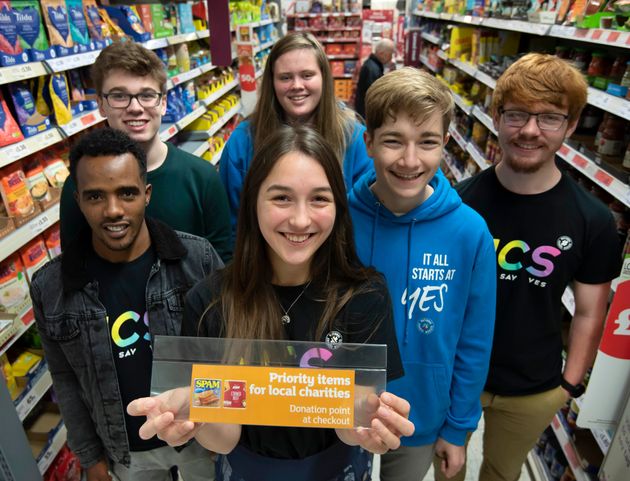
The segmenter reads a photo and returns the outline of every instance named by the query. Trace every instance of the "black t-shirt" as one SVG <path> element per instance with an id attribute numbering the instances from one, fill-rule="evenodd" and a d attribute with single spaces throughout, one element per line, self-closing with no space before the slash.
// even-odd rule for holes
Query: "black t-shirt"
<path id="1" fill-rule="evenodd" d="M 344 343 L 387 344 L 387 379 L 392 380 L 403 376 L 403 371 L 393 322 L 391 301 L 384 280 L 380 277 L 369 285 L 365 291 L 352 297 L 333 322 L 331 329 L 337 331 L 342 335 Z M 334 429 L 255 426 L 243 425 L 240 443 L 255 453 L 268 457 L 286 459 L 301 459 L 323 451 L 339 441 Z M 220 290 L 219 285 L 221 276 L 219 272 L 195 286 L 187 295 L 182 326 L 182 336 L 223 337 L 221 316 L 218 308 L 211 308 L 198 323 L 204 311 Z M 311 284 L 289 311 L 291 322 L 285 325 L 286 340 L 314 340 L 314 331 L 324 309 L 324 302 L 319 301 L 317 288 Z M 306 286 L 274 287 L 280 303 L 287 310 Z M 324 341 L 329 331 L 325 330 L 320 341 Z"/>
<path id="2" fill-rule="evenodd" d="M 99 298 L 107 313 L 112 353 L 116 369 L 119 387 L 124 410 L 126 430 L 131 451 L 144 451 L 166 445 L 156 437 L 146 441 L 141 439 L 138 432 L 145 419 L 139 417 L 129 416 L 126 411 L 127 404 L 137 398 L 149 396 L 151 379 L 152 355 L 145 296 L 148 279 L 155 257 L 154 249 L 150 248 L 131 263 L 111 263 L 94 254 L 88 258 L 88 272 L 98 283 Z"/>
<path id="3" fill-rule="evenodd" d="M 497 256 L 498 293 L 494 341 L 486 390 L 499 395 L 526 395 L 545 391 L 559 385 L 562 367 L 561 310 L 561 297 L 567 285 L 574 280 L 582 283 L 593 284 L 608 282 L 618 274 L 620 266 L 620 245 L 613 218 L 606 206 L 564 174 L 558 184 L 544 193 L 532 195 L 520 195 L 503 188 L 497 177 L 493 167 L 456 186 L 464 201 L 483 216 L 494 239 Z"/>

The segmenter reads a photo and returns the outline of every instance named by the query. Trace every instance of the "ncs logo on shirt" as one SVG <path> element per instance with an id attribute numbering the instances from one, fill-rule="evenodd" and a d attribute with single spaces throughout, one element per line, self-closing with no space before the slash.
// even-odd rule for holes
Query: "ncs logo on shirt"
<path id="1" fill-rule="evenodd" d="M 571 249 L 573 243 L 570 237 L 566 236 L 560 236 L 556 243 L 557 246 L 544 245 L 536 247 L 532 247 L 526 242 L 522 240 L 513 240 L 501 245 L 501 239 L 494 239 L 495 250 L 497 253 L 497 261 L 500 268 L 505 271 L 512 272 L 519 271 L 524 269 L 530 274 L 539 278 L 545 278 L 551 275 L 555 269 L 554 259 L 559 256 L 562 252 Z M 501 279 L 506 278 L 504 274 L 501 274 Z M 512 280 L 508 276 L 507 280 Z"/>

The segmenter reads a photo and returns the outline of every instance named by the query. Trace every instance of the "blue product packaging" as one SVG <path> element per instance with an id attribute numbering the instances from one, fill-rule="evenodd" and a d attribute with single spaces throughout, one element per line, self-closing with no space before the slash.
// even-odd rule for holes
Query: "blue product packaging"
<path id="1" fill-rule="evenodd" d="M 28 54 L 29 61 L 41 61 L 57 57 L 54 48 L 49 45 L 44 29 L 40 6 L 38 0 L 13 0 L 11 4 L 15 14 L 16 26 L 22 47 Z"/>
<path id="2" fill-rule="evenodd" d="M 151 39 L 151 34 L 146 31 L 139 16 L 134 7 L 124 6 L 104 6 L 104 7 L 111 18 L 116 21 L 119 27 L 136 42 L 145 42 Z"/>
<path id="3" fill-rule="evenodd" d="M 16 13 L 8 1 L 0 1 L 0 66 L 10 66 L 28 62 L 28 53 L 24 50 L 19 38 L 17 26 Z"/>
<path id="4" fill-rule="evenodd" d="M 177 14 L 179 23 L 180 31 L 177 33 L 190 33 L 195 31 L 194 21 L 193 20 L 192 5 L 189 3 L 177 3 Z"/>
<path id="5" fill-rule="evenodd" d="M 66 7 L 68 12 L 70 31 L 73 39 L 80 53 L 84 53 L 95 49 L 95 44 L 91 41 L 88 30 L 88 26 L 84 11 L 84 6 L 82 0 L 66 0 Z"/>
<path id="6" fill-rule="evenodd" d="M 51 123 L 49 117 L 40 113 L 36 107 L 35 99 L 26 82 L 17 82 L 9 84 L 9 92 L 13 102 L 17 120 L 24 137 L 30 137 L 51 128 Z"/>

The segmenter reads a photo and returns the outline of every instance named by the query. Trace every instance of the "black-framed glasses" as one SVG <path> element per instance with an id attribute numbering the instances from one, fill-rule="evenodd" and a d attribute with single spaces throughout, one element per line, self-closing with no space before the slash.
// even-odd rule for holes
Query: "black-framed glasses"
<path id="1" fill-rule="evenodd" d="M 116 109 L 127 109 L 131 103 L 132 99 L 136 99 L 141 106 L 145 108 L 154 108 L 158 106 L 163 96 L 162 93 L 151 91 L 147 91 L 136 94 L 130 94 L 121 92 L 105 93 L 102 94 L 109 106 Z"/>
<path id="2" fill-rule="evenodd" d="M 537 125 L 540 130 L 553 131 L 558 131 L 568 119 L 568 115 L 556 113 L 534 113 L 517 110 L 505 110 L 501 108 L 499 111 L 502 116 L 505 123 L 511 127 L 523 127 L 528 123 L 531 116 L 535 116 Z"/>

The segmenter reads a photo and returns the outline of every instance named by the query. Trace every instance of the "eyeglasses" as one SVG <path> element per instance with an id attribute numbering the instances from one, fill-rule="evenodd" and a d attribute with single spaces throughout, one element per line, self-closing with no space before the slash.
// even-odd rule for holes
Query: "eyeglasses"
<path id="1" fill-rule="evenodd" d="M 507 125 L 511 127 L 524 127 L 529 121 L 531 116 L 535 116 L 537 125 L 540 130 L 551 131 L 555 131 L 559 130 L 568 118 L 568 115 L 556 113 L 532 113 L 524 111 L 514 110 L 506 110 L 500 109 L 499 111 Z"/>
<path id="2" fill-rule="evenodd" d="M 145 108 L 155 108 L 160 104 L 163 94 L 161 93 L 150 91 L 145 91 L 135 95 L 120 92 L 108 93 L 103 93 L 102 96 L 110 107 L 117 109 L 126 109 L 131 103 L 132 99 L 136 99 L 141 106 Z"/>

